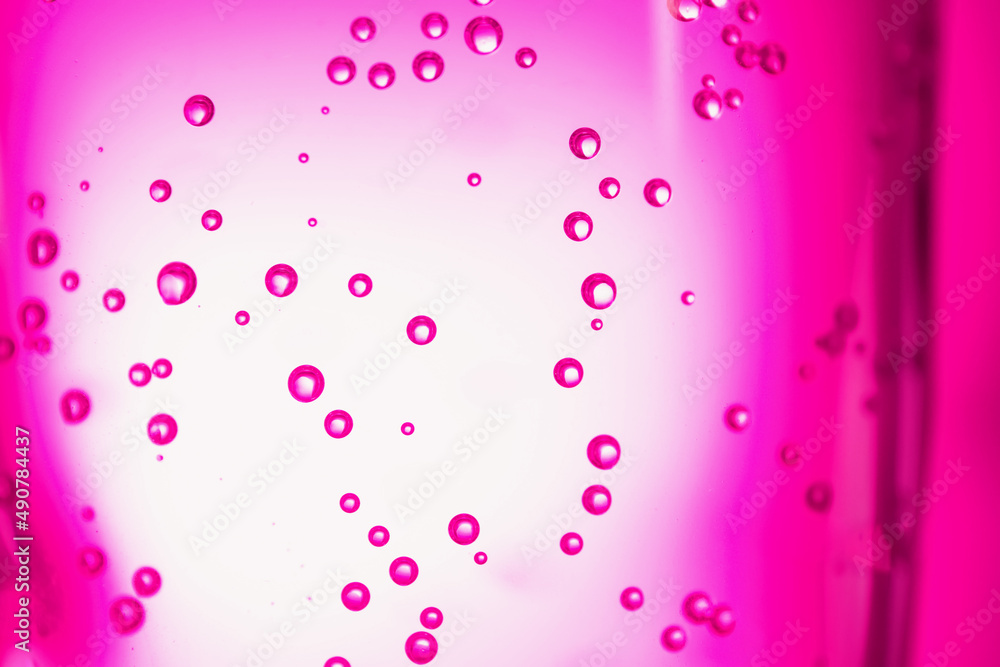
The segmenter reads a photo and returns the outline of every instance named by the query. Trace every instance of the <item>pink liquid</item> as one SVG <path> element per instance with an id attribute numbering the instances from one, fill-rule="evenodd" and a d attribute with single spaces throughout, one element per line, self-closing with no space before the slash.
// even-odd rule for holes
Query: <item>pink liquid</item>
<path id="1" fill-rule="evenodd" d="M 782 1 L 669 0 L 653 3 L 462 1 L 449 5 L 219 2 L 110 6 L 16 0 L 0 9 L 10 51 L 0 66 L 4 106 L 0 240 L 1 528 L 2 665 L 449 665 L 780 664 L 819 666 L 993 665 L 999 652 L 997 572 L 995 391 L 999 228 L 990 202 L 1000 135 L 987 115 L 995 106 L 994 5 L 966 12 L 925 3 L 878 2 L 847 7 Z"/>

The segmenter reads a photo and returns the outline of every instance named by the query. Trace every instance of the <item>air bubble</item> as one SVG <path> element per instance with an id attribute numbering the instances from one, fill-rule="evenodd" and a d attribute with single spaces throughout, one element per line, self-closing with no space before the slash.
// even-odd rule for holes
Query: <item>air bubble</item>
<path id="1" fill-rule="evenodd" d="M 59 247 L 57 239 L 53 232 L 45 229 L 35 230 L 29 237 L 27 248 L 29 262 L 34 266 L 39 267 L 43 267 L 47 266 L 53 262 L 58 254 Z"/>
<path id="2" fill-rule="evenodd" d="M 709 622 L 713 611 L 713 605 L 709 597 L 706 593 L 700 591 L 696 591 L 687 595 L 682 603 L 682 612 L 686 619 L 692 623 L 697 624 L 703 624 Z"/>
<path id="3" fill-rule="evenodd" d="M 432 51 L 425 51 L 418 54 L 414 59 L 412 67 L 415 76 L 420 80 L 426 82 L 431 82 L 436 80 L 442 75 L 444 68 L 444 61 L 440 55 Z"/>
<path id="4" fill-rule="evenodd" d="M 443 621 L 443 614 L 440 609 L 433 607 L 427 607 L 420 613 L 420 621 L 422 626 L 430 630 L 440 627 Z"/>
<path id="5" fill-rule="evenodd" d="M 150 368 L 144 363 L 139 362 L 130 367 L 129 372 L 129 379 L 132 384 L 137 387 L 141 387 L 146 385 L 150 382 L 152 375 Z"/>
<path id="6" fill-rule="evenodd" d="M 187 100 L 184 105 L 184 116 L 188 123 L 197 127 L 203 126 L 210 122 L 214 117 L 215 109 L 214 104 L 211 99 L 204 95 L 194 95 Z"/>
<path id="7" fill-rule="evenodd" d="M 325 380 L 319 369 L 311 365 L 300 365 L 291 372 L 288 378 L 287 386 L 292 397 L 301 402 L 307 403 L 316 400 L 322 394 L 325 384 Z"/>
<path id="8" fill-rule="evenodd" d="M 724 421 L 727 427 L 732 431 L 738 433 L 743 431 L 750 425 L 750 413 L 748 408 L 741 404 L 733 404 L 727 408 L 724 417 Z"/>
<path id="9" fill-rule="evenodd" d="M 726 105 L 731 109 L 736 110 L 741 107 L 744 99 L 743 93 L 737 89 L 728 89 L 724 95 Z"/>
<path id="10" fill-rule="evenodd" d="M 661 635 L 661 642 L 664 648 L 672 652 L 680 651 L 686 644 L 686 633 L 681 627 L 674 625 L 666 628 Z"/>
<path id="11" fill-rule="evenodd" d="M 618 196 L 620 189 L 620 183 L 615 177 L 606 177 L 600 182 L 599 187 L 600 194 L 607 199 L 613 199 Z"/>
<path id="12" fill-rule="evenodd" d="M 94 546 L 87 546 L 82 548 L 78 557 L 78 563 L 84 574 L 90 577 L 95 577 L 104 571 L 106 563 L 106 558 L 102 550 Z"/>
<path id="13" fill-rule="evenodd" d="M 121 597 L 112 602 L 109 611 L 109 616 L 113 630 L 120 635 L 127 635 L 135 633 L 143 625 L 145 618 L 145 611 L 139 600 L 131 597 Z"/>
<path id="14" fill-rule="evenodd" d="M 91 405 L 89 397 L 86 393 L 78 389 L 73 389 L 66 392 L 62 397 L 60 403 L 60 411 L 63 419 L 66 423 L 75 424 L 82 422 L 88 415 L 90 411 Z"/>
<path id="15" fill-rule="evenodd" d="M 734 51 L 734 55 L 737 62 L 740 66 L 746 69 L 751 69 L 759 64 L 760 58 L 756 44 L 748 41 L 741 41 Z"/>
<path id="16" fill-rule="evenodd" d="M 684 305 L 693 305 L 695 301 L 695 294 L 690 291 L 684 291 L 681 296 L 681 300 Z"/>
<path id="17" fill-rule="evenodd" d="M 237 312 L 235 316 L 235 320 L 238 325 L 245 326 L 249 321 L 250 317 L 248 311 L 242 310 Z"/>
<path id="18" fill-rule="evenodd" d="M 721 35 L 724 43 L 730 46 L 736 46 L 742 41 L 742 34 L 741 30 L 737 25 L 729 24 L 723 27 Z"/>
<path id="19" fill-rule="evenodd" d="M 158 179 L 151 184 L 149 190 L 151 198 L 157 202 L 164 202 L 170 197 L 172 190 L 171 186 L 166 180 Z"/>
<path id="20" fill-rule="evenodd" d="M 482 565 L 486 563 L 488 559 L 488 555 L 484 552 L 480 551 L 474 555 L 474 562 L 477 564 Z"/>
<path id="21" fill-rule="evenodd" d="M 277 297 L 285 297 L 294 292 L 298 282 L 298 277 L 294 268 L 287 264 L 277 264 L 269 268 L 265 276 L 265 286 L 268 292 Z"/>
<path id="22" fill-rule="evenodd" d="M 373 284 L 371 279 L 367 274 L 361 273 L 356 273 L 349 280 L 348 285 L 350 293 L 356 297 L 365 297 L 371 292 Z"/>
<path id="23" fill-rule="evenodd" d="M 531 48 L 525 47 L 518 50 L 515 55 L 515 61 L 520 67 L 526 69 L 531 67 L 537 62 L 537 53 Z"/>
<path id="24" fill-rule="evenodd" d="M 592 485 L 585 490 L 582 497 L 582 503 L 585 510 L 592 515 L 601 515 L 607 512 L 611 504 L 611 495 L 609 489 L 602 485 Z"/>
<path id="25" fill-rule="evenodd" d="M 735 617 L 733 611 L 728 605 L 721 604 L 714 607 L 709 623 L 710 630 L 718 636 L 726 636 L 732 633 L 735 627 Z"/>
<path id="26" fill-rule="evenodd" d="M 184 262 L 170 262 L 163 267 L 158 274 L 157 285 L 160 296 L 164 303 L 168 305 L 177 305 L 182 304 L 189 300 L 194 293 L 197 286 L 197 280 L 194 270 Z"/>
<path id="27" fill-rule="evenodd" d="M 738 6 L 738 12 L 741 19 L 746 22 L 750 23 L 756 21 L 759 17 L 759 6 L 752 0 L 743 0 Z"/>
<path id="28" fill-rule="evenodd" d="M 327 69 L 328 78 L 334 83 L 338 85 L 343 85 L 349 83 L 356 76 L 356 66 L 352 59 L 343 56 L 334 57 L 328 64 Z"/>
<path id="29" fill-rule="evenodd" d="M 171 362 L 165 358 L 158 358 L 153 364 L 151 369 L 154 376 L 161 379 L 167 378 L 171 375 L 173 367 Z"/>
<path id="30" fill-rule="evenodd" d="M 370 528 L 368 535 L 368 539 L 371 544 L 376 547 L 381 547 L 386 545 L 389 540 L 389 530 L 383 526 L 378 525 Z"/>
<path id="31" fill-rule="evenodd" d="M 560 540 L 560 547 L 563 552 L 568 555 L 576 555 L 582 550 L 583 542 L 581 537 L 578 533 L 572 532 L 564 534 Z"/>
<path id="32" fill-rule="evenodd" d="M 395 79 L 395 72 L 393 67 L 387 63 L 381 62 L 375 64 L 369 69 L 368 78 L 370 84 L 377 89 L 385 89 L 391 86 Z"/>
<path id="33" fill-rule="evenodd" d="M 481 178 L 480 174 L 473 172 L 468 175 L 467 179 L 468 185 L 475 187 L 481 184 Z"/>
<path id="34" fill-rule="evenodd" d="M 709 120 L 713 120 L 717 119 L 721 116 L 723 108 L 722 100 L 717 92 L 709 88 L 705 88 L 697 93 L 693 100 L 693 105 L 696 112 L 700 117 Z"/>
<path id="35" fill-rule="evenodd" d="M 60 279 L 60 283 L 64 290 L 69 291 L 75 291 L 79 285 L 80 279 L 78 273 L 72 270 L 67 270 L 62 275 Z"/>
<path id="36" fill-rule="evenodd" d="M 606 309 L 612 305 L 616 297 L 617 292 L 615 283 L 611 277 L 603 273 L 594 273 L 587 277 L 582 284 L 581 289 L 581 294 L 585 303 L 592 308 L 597 309 Z"/>
<path id="37" fill-rule="evenodd" d="M 557 362 L 553 370 L 553 374 L 556 381 L 560 386 L 567 388 L 572 388 L 578 386 L 582 380 L 583 374 L 582 364 L 578 360 L 566 357 Z"/>
<path id="38" fill-rule="evenodd" d="M 395 584 L 402 586 L 407 586 L 413 583 L 416 579 L 419 573 L 418 567 L 415 561 L 409 557 L 403 556 L 393 560 L 389 567 L 390 577 Z"/>
<path id="39" fill-rule="evenodd" d="M 341 596 L 342 602 L 346 608 L 352 611 L 362 611 L 369 603 L 371 598 L 369 588 L 360 582 L 353 582 L 348 584 L 343 588 Z"/>
<path id="40" fill-rule="evenodd" d="M 449 523 L 448 529 L 449 535 L 453 541 L 460 545 L 467 545 L 471 544 L 478 538 L 480 531 L 480 525 L 477 519 L 470 514 L 462 513 L 453 517 Z"/>
<path id="41" fill-rule="evenodd" d="M 373 39 L 376 33 L 376 25 L 373 20 L 367 17 L 359 17 L 354 20 L 350 27 L 350 31 L 353 38 L 359 42 L 367 42 Z"/>
<path id="42" fill-rule="evenodd" d="M 571 135 L 569 140 L 569 144 L 571 151 L 577 158 L 584 159 L 591 159 L 597 155 L 601 146 L 601 140 L 599 135 L 594 129 L 583 127 L 574 131 Z"/>
<path id="43" fill-rule="evenodd" d="M 342 510 L 346 513 L 350 514 L 356 512 L 360 506 L 360 501 L 358 496 L 353 493 L 346 493 L 342 495 L 339 503 Z"/>
<path id="44" fill-rule="evenodd" d="M 147 431 L 149 439 L 156 445 L 162 446 L 168 444 L 174 440 L 178 431 L 177 424 L 173 417 L 164 413 L 160 413 L 151 418 L 148 424 Z"/>
<path id="45" fill-rule="evenodd" d="M 435 322 L 428 316 L 419 315 L 412 318 L 409 322 L 406 329 L 407 336 L 412 343 L 419 345 L 425 345 L 433 341 L 436 336 L 437 328 Z"/>
<path id="46" fill-rule="evenodd" d="M 577 211 L 570 214 L 565 218 L 563 228 L 567 237 L 574 241 L 580 242 L 589 238 L 593 230 L 593 222 L 591 217 L 583 212 Z"/>
<path id="47" fill-rule="evenodd" d="M 324 421 L 324 426 L 327 434 L 336 439 L 340 439 L 349 435 L 353 428 L 353 420 L 350 414 L 343 410 L 338 409 L 328 413 Z"/>
<path id="48" fill-rule="evenodd" d="M 424 35 L 430 39 L 438 39 L 444 36 L 447 32 L 448 24 L 446 17 L 437 12 L 433 12 L 426 15 L 421 22 L 421 29 Z"/>
<path id="49" fill-rule="evenodd" d="M 645 200 L 651 205 L 657 207 L 661 207 L 669 203 L 672 195 L 672 190 L 668 182 L 660 178 L 654 178 L 647 182 L 644 188 L 643 192 Z"/>
<path id="50" fill-rule="evenodd" d="M 211 209 L 206 211 L 202 214 L 201 221 L 203 228 L 209 231 L 214 231 L 220 228 L 222 221 L 222 216 L 217 210 Z"/>
<path id="51" fill-rule="evenodd" d="M 149 597 L 157 593 L 161 589 L 162 580 L 158 571 L 151 567 L 146 566 L 137 570 L 133 576 L 132 581 L 133 587 L 138 596 L 143 597 Z"/>
<path id="52" fill-rule="evenodd" d="M 702 7 L 702 0 L 667 0 L 667 6 L 668 10 L 673 17 L 682 22 L 688 22 L 696 20 L 700 15 Z"/>
<path id="53" fill-rule="evenodd" d="M 630 611 L 634 611 L 640 609 L 642 606 L 644 601 L 644 597 L 640 588 L 632 586 L 624 589 L 620 596 L 620 602 L 623 608 Z"/>
<path id="54" fill-rule="evenodd" d="M 484 55 L 495 52 L 502 42 L 503 34 L 500 24 L 492 18 L 483 16 L 472 19 L 467 25 L 464 35 L 467 46 L 475 53 Z"/>
<path id="55" fill-rule="evenodd" d="M 782 73 L 786 67 L 787 57 L 785 51 L 781 46 L 775 43 L 764 43 L 758 51 L 759 63 L 762 69 L 769 74 L 776 75 Z"/>
<path id="56" fill-rule="evenodd" d="M 620 446 L 617 440 L 609 435 L 603 434 L 595 437 L 588 443 L 587 450 L 587 457 L 591 464 L 602 470 L 607 470 L 612 468 L 616 465 L 620 458 Z"/>
<path id="57" fill-rule="evenodd" d="M 438 651 L 438 644 L 436 639 L 429 633 L 425 631 L 419 631 L 410 635 L 405 642 L 405 655 L 414 663 L 420 665 L 426 664 L 433 660 Z"/>

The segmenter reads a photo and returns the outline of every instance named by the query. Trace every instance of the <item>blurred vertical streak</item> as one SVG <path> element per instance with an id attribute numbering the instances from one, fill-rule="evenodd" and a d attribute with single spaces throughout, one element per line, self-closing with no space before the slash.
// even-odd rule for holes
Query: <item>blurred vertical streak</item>
<path id="1" fill-rule="evenodd" d="M 899 353 L 900 339 L 911 334 L 916 323 L 933 317 L 931 236 L 933 229 L 932 174 L 925 174 L 889 205 L 876 231 L 875 301 L 878 308 L 876 353 L 877 397 L 875 537 L 884 525 L 898 522 L 907 508 L 906 500 L 912 498 L 925 483 L 929 461 L 932 411 L 929 347 L 919 351 L 913 362 L 894 370 L 886 359 L 889 352 Z M 875 190 L 884 193 L 901 174 L 902 165 L 933 144 L 936 132 L 936 96 L 938 89 L 938 37 L 937 2 L 928 0 L 887 40 L 881 67 L 884 77 L 881 93 L 882 163 Z M 916 624 L 919 575 L 919 523 L 890 551 L 891 567 L 872 571 L 871 603 L 865 650 L 865 667 L 904 667 L 909 664 L 913 628 Z M 890 18 L 900 5 L 891 0 L 882 1 L 882 16 Z"/>

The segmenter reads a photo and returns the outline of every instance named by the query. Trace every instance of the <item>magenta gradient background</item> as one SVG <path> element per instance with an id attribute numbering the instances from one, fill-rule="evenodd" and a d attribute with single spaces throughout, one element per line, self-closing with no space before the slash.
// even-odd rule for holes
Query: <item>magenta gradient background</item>
<path id="1" fill-rule="evenodd" d="M 956 312 L 946 295 L 1000 249 L 1000 227 L 992 200 L 1000 135 L 991 119 L 998 102 L 993 34 L 1000 8 L 948 12 L 931 0 L 886 41 L 878 28 L 893 3 L 852 5 L 761 0 L 761 19 L 750 26 L 723 10 L 752 42 L 779 41 L 790 56 L 781 76 L 740 69 L 718 35 L 718 9 L 682 25 L 658 2 L 643 3 L 407 2 L 358 54 L 356 80 L 341 88 L 326 78 L 326 63 L 350 43 L 350 21 L 388 11 L 386 3 L 244 2 L 221 15 L 210 0 L 158 4 L 67 0 L 24 44 L 9 42 L 42 3 L 10 1 L 0 9 L 5 45 L 1 47 L 0 332 L 17 340 L 15 357 L 0 364 L 0 469 L 11 475 L 15 424 L 32 430 L 32 653 L 12 649 L 13 575 L 2 570 L 3 665 L 172 665 L 238 665 L 286 620 L 297 630 L 264 665 L 316 665 L 342 654 L 354 665 L 408 665 L 402 646 L 427 605 L 445 612 L 440 636 L 463 613 L 476 620 L 431 665 L 597 665 L 601 648 L 620 630 L 627 638 L 609 665 L 750 665 L 797 620 L 810 629 L 781 664 L 923 666 L 951 640 L 959 644 L 955 665 L 992 665 L 1000 652 L 1000 623 L 993 621 L 966 644 L 956 627 L 1000 589 L 996 418 L 998 282 Z M 905 435 L 898 453 L 898 502 L 906 510 L 914 478 L 931 485 L 958 458 L 972 469 L 873 570 L 860 575 L 855 562 L 883 521 L 876 499 L 895 493 L 878 474 L 886 423 Z M 523 550 L 592 483 L 585 443 L 605 431 L 618 437 L 624 453 L 607 515 L 574 519 L 585 549 L 569 558 L 553 546 L 528 563 Z M 920 201 L 908 196 L 853 242 L 843 227 L 900 173 L 920 122 L 961 136 L 911 191 L 927 188 L 927 227 L 913 237 Z M 192 553 L 188 537 L 247 486 L 249 476 L 293 438 L 306 450 L 204 553 Z M 829 417 L 845 427 L 746 524 L 734 532 L 725 518 L 780 468 L 780 445 L 812 438 Z M 414 516 L 401 521 L 394 507 L 454 453 L 452 445 L 500 406 L 511 418 Z M 436 319 L 438 336 L 428 347 L 409 348 L 360 393 L 350 379 L 455 279 L 462 292 Z M 314 256 L 319 263 L 248 340 L 230 350 L 234 314 L 263 298 L 266 268 Z M 138 634 L 105 642 L 108 606 L 143 564 L 158 568 L 164 581 Z M 892 376 L 885 359 L 927 314 L 907 309 L 910 298 L 952 314 L 930 346 L 896 376 L 904 386 L 898 407 L 877 396 Z M 76 324 L 80 330 L 26 381 L 22 372 L 40 357 L 24 349 L 14 314 L 26 295 L 47 302 L 49 335 Z M 300 625 L 294 606 L 335 571 L 372 589 L 372 605 L 355 615 L 333 599 Z M 681 619 L 681 597 L 700 588 L 736 610 L 736 632 L 722 639 Z M 710 122 L 696 116 L 690 103 L 706 73 L 746 94 L 743 108 Z M 224 215 L 221 230 L 208 232 L 184 209 L 229 159 L 242 169 L 210 204 Z M 199 287 L 190 302 L 168 308 L 155 292 L 158 269 L 177 259 L 196 269 Z M 650 601 L 665 580 L 680 591 L 635 632 L 617 598 L 625 586 L 640 586 Z M 162 410 L 156 400 L 170 400 L 180 435 L 161 449 L 144 438 L 127 451 L 122 436 Z M 556 386 L 550 369 L 596 315 L 606 322 L 577 352 L 585 378 L 574 390 Z M 472 54 L 461 37 L 467 21 L 485 13 L 503 24 L 503 45 L 489 57 Z M 844 354 L 832 357 L 815 345 L 848 299 L 862 315 Z M 322 399 L 301 405 L 287 395 L 286 376 L 298 364 L 315 364 L 327 378 Z M 619 282 L 615 308 L 595 314 L 579 299 L 580 282 L 599 270 Z M 687 401 L 682 390 L 737 340 L 748 350 L 701 396 Z M 118 450 L 124 459 L 88 498 L 98 518 L 85 524 L 73 499 L 80 481 Z M 780 148 L 730 197 L 716 185 L 773 136 Z M 391 188 L 384 176 L 440 127 L 447 138 L 403 183 Z M 29 267 L 25 240 L 39 226 L 56 231 L 61 253 L 49 268 Z M 136 389 L 126 380 L 129 365 L 163 356 L 174 362 L 172 377 Z M 107 117 L 115 129 L 67 175 L 52 168 Z M 906 577 L 883 631 L 872 633 L 876 581 Z M 61 422 L 57 400 L 71 386 L 91 394 L 92 414 L 76 427 Z M 569 133 L 584 125 L 600 131 L 604 142 L 597 158 L 583 163 L 568 152 Z M 742 328 L 772 305 L 780 289 L 800 298 L 753 342 Z M 483 534 L 468 548 L 448 541 L 446 522 L 460 511 L 478 516 Z M 790 138 L 775 125 L 809 99 L 815 86 L 833 93 Z M 251 162 L 238 147 L 273 119 L 276 109 L 293 118 Z M 512 221 L 565 170 L 565 190 L 527 227 Z M 129 276 L 122 312 L 86 314 L 117 274 Z M 216 102 L 216 118 L 200 129 L 183 121 L 183 102 L 199 92 Z M 412 57 L 427 48 L 444 56 L 444 75 L 430 84 L 414 79 Z M 109 557 L 105 574 L 86 580 L 75 561 L 84 544 L 98 544 Z M 149 67 L 167 73 L 125 117 L 111 104 L 143 82 Z M 594 234 L 583 244 L 565 238 L 561 220 L 576 209 L 594 217 Z M 421 576 L 406 589 L 388 581 L 388 563 L 402 554 L 417 560 Z M 355 431 L 340 441 L 323 433 L 323 415 L 337 407 L 351 412 Z M 641 188 L 653 176 L 670 181 L 674 199 L 660 210 L 642 201 Z M 805 490 L 818 480 L 832 484 L 834 504 L 826 515 L 807 508 Z M 725 430 L 722 412 L 736 401 L 749 405 L 753 424 L 741 435 Z M 449 33 L 435 42 L 420 35 L 419 20 L 431 10 L 448 16 Z M 381 60 L 396 67 L 396 84 L 380 92 L 367 83 L 367 67 Z M 677 622 L 689 631 L 684 651 L 670 655 L 658 644 L 662 628 Z M 361 300 L 347 293 L 347 278 L 360 271 L 373 277 L 373 292 Z M 446 112 L 478 89 L 485 100 L 459 124 Z M 670 256 L 629 294 L 626 277 L 663 252 Z M 703 32 L 712 43 L 680 68 L 674 61 Z M 162 205 L 149 199 L 150 182 L 169 180 L 174 194 Z M 596 186 L 607 175 L 622 181 L 618 199 L 602 200 Z M 336 501 L 347 490 L 362 497 L 358 514 L 343 514 Z M 375 550 L 365 536 L 378 523 L 392 534 L 388 546 Z M 513 60 L 521 45 L 537 50 L 538 64 L 524 71 Z M 70 267 L 82 276 L 77 292 L 63 292 L 57 278 Z M 35 189 L 47 196 L 41 221 L 25 205 Z M 898 321 L 887 323 L 893 285 L 904 304 Z M 12 517 L 1 528 L 5 553 L 12 548 Z M 926 264 L 906 259 L 926 239 Z M 327 260 L 314 254 L 332 241 L 339 245 Z M 815 366 L 815 380 L 799 378 L 802 363 Z M 698 296 L 693 307 L 679 301 L 688 288 Z"/>

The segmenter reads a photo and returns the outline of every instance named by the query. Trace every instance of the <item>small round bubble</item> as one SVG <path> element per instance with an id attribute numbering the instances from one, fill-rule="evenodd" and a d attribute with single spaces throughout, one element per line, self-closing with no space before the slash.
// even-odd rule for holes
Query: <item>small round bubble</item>
<path id="1" fill-rule="evenodd" d="M 215 109 L 214 104 L 210 98 L 204 95 L 199 94 L 191 97 L 185 102 L 183 110 L 185 119 L 191 125 L 197 127 L 203 126 L 210 122 L 214 117 Z"/>
<path id="2" fill-rule="evenodd" d="M 149 190 L 150 195 L 153 200 L 161 203 L 169 199 L 172 192 L 171 185 L 166 180 L 158 179 L 151 184 Z"/>
<path id="3" fill-rule="evenodd" d="M 444 36 L 448 28 L 448 23 L 446 17 L 436 11 L 425 15 L 421 22 L 421 31 L 428 39 L 438 39 Z"/>
<path id="4" fill-rule="evenodd" d="M 381 62 L 375 64 L 369 69 L 368 78 L 370 84 L 377 89 L 385 89 L 391 86 L 395 79 L 395 69 L 388 63 Z"/>
<path id="5" fill-rule="evenodd" d="M 483 55 L 492 53 L 498 49 L 503 39 L 503 32 L 499 23 L 491 17 L 482 16 L 473 19 L 467 24 L 464 35 L 467 46 L 475 53 Z"/>

